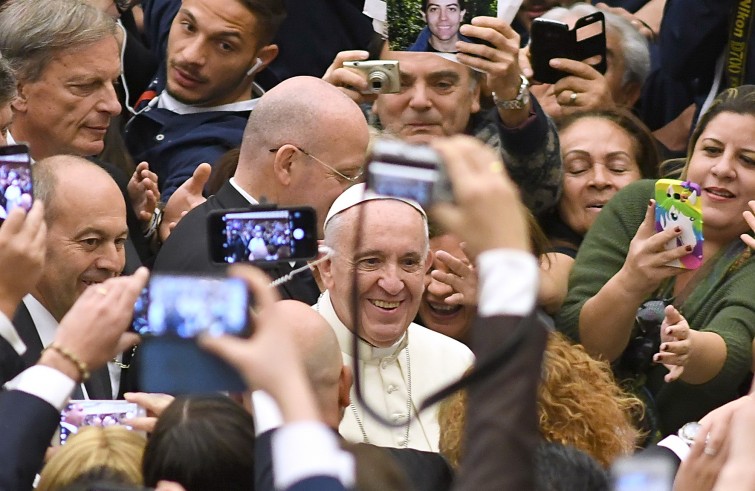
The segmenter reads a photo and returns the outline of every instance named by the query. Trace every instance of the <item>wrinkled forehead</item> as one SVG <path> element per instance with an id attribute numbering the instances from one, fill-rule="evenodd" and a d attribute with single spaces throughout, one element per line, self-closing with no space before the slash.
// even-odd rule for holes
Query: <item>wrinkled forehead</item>
<path id="1" fill-rule="evenodd" d="M 465 65 L 445 58 L 434 53 L 422 52 L 390 51 L 384 51 L 381 55 L 382 59 L 399 61 L 399 68 L 402 76 L 409 76 L 413 78 L 429 78 L 446 74 L 452 74 L 459 78 L 462 83 L 470 80 L 471 76 L 471 69 Z"/>

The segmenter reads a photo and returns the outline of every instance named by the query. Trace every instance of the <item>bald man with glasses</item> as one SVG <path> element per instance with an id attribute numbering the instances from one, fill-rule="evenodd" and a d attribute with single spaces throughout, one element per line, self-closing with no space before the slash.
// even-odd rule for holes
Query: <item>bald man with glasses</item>
<path id="1" fill-rule="evenodd" d="M 155 262 L 155 271 L 215 273 L 224 271 L 225 266 L 211 263 L 206 228 L 207 215 L 213 210 L 246 208 L 259 203 L 268 203 L 280 206 L 312 206 L 317 214 L 318 235 L 322 236 L 323 220 L 332 203 L 341 192 L 362 178 L 363 166 L 369 139 L 368 126 L 359 107 L 335 87 L 315 77 L 294 77 L 283 82 L 262 96 L 249 118 L 245 129 L 237 168 L 232 178 L 204 203 L 193 210 L 180 221 L 163 246 Z M 300 275 L 279 287 L 282 297 L 313 303 L 317 300 L 319 290 L 310 275 Z M 267 273 L 276 279 L 291 271 L 292 266 L 286 262 L 267 266 Z"/>

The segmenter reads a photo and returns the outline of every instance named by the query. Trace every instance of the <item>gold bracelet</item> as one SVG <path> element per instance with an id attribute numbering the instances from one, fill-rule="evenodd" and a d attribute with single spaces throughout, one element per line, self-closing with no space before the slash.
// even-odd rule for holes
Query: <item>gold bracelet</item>
<path id="1" fill-rule="evenodd" d="M 55 351 L 75 366 L 81 377 L 81 381 L 84 382 L 90 378 L 90 372 L 86 363 L 73 353 L 67 349 L 55 343 L 52 343 L 42 351 L 43 355 L 46 350 L 51 350 Z"/>

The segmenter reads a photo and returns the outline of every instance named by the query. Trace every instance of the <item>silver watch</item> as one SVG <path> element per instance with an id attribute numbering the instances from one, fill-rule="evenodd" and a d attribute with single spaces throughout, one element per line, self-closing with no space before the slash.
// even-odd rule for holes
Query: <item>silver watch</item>
<path id="1" fill-rule="evenodd" d="M 530 83 L 528 79 L 524 75 L 520 75 L 521 82 L 516 98 L 509 100 L 499 100 L 494 92 L 492 93 L 494 102 L 499 109 L 508 110 L 519 110 L 524 108 L 529 103 L 530 99 L 529 89 Z"/>

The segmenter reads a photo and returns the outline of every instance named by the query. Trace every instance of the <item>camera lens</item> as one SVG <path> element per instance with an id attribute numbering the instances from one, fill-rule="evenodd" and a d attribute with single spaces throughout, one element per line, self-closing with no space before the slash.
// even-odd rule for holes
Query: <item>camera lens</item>
<path id="1" fill-rule="evenodd" d="M 388 82 L 388 77 L 384 72 L 377 70 L 372 70 L 368 76 L 368 80 L 371 92 L 375 93 L 379 93 L 382 91 L 384 83 Z"/>

